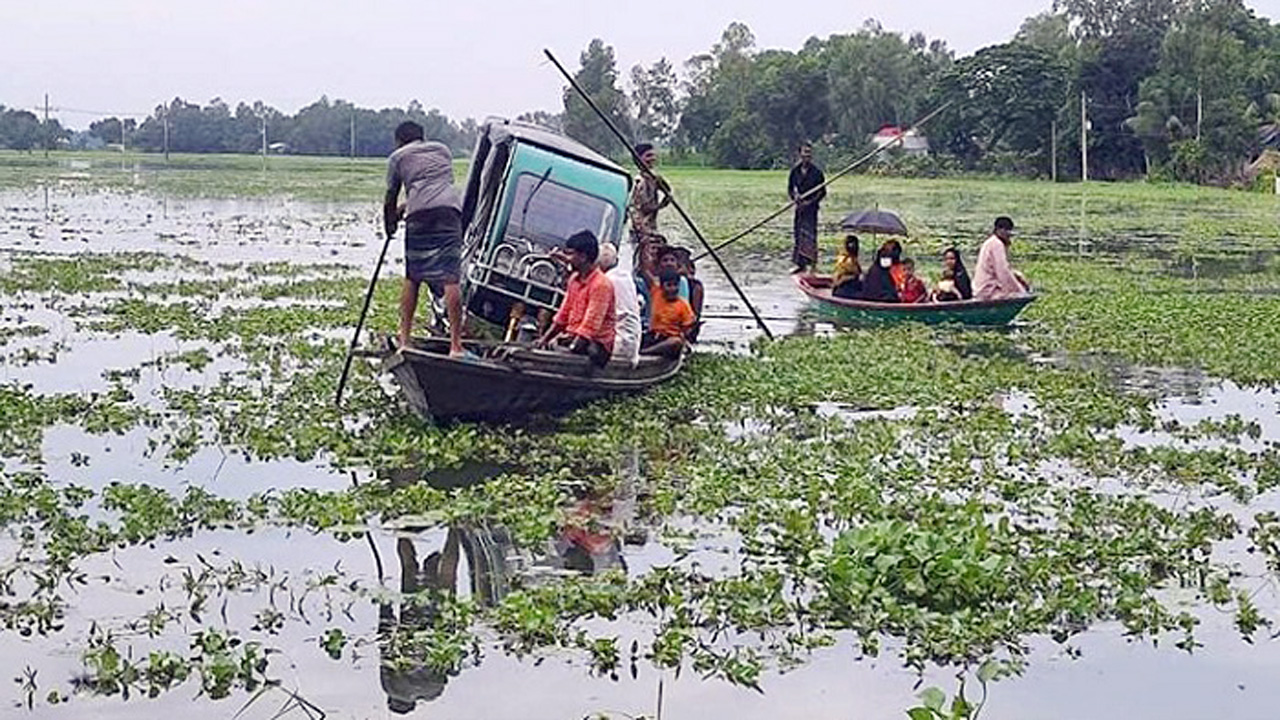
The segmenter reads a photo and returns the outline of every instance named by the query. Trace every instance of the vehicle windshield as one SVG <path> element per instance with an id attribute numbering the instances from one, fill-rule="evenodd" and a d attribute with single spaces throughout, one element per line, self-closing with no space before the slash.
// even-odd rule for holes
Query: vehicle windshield
<path id="1" fill-rule="evenodd" d="M 615 207 L 604 199 L 558 183 L 553 172 L 543 183 L 543 175 L 522 172 L 516 181 L 514 197 L 505 230 L 506 238 L 523 237 L 545 247 L 560 246 L 570 236 L 582 230 L 590 230 L 602 241 L 614 241 Z"/>

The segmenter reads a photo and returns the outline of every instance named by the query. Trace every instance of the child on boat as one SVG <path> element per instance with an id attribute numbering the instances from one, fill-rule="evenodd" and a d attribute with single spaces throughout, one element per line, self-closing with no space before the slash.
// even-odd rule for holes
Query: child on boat
<path id="1" fill-rule="evenodd" d="M 680 296 L 680 274 L 668 268 L 660 270 L 658 279 L 660 291 L 653 293 L 652 313 L 649 331 L 645 333 L 641 343 L 641 355 L 656 355 L 674 358 L 679 356 L 688 342 L 689 334 L 695 326 L 696 318 L 688 302 Z"/>
<path id="2" fill-rule="evenodd" d="M 899 296 L 902 303 L 914 303 L 926 301 L 928 297 L 928 290 L 926 285 L 915 273 L 915 264 L 913 259 L 907 258 L 901 262 L 902 272 L 902 284 Z"/>
<path id="3" fill-rule="evenodd" d="M 837 257 L 831 280 L 833 296 L 852 299 L 859 297 L 862 290 L 862 272 L 858 261 L 859 241 L 856 235 L 851 234 L 846 236 L 844 247 Z"/>
<path id="4" fill-rule="evenodd" d="M 962 299 L 961 295 L 957 286 L 955 271 L 951 268 L 944 268 L 941 274 L 941 278 L 936 285 L 932 295 L 932 302 L 951 302 L 958 301 Z"/>

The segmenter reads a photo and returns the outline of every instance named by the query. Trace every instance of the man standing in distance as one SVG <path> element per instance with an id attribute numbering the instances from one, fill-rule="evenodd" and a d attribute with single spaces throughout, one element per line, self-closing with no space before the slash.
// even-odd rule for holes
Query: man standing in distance
<path id="1" fill-rule="evenodd" d="M 421 284 L 425 282 L 437 298 L 443 294 L 450 329 L 450 357 L 460 357 L 466 354 L 461 342 L 462 311 L 459 282 L 462 239 L 461 200 L 453 185 L 452 157 L 449 148 L 440 142 L 424 141 L 422 125 L 406 120 L 395 129 L 396 150 L 389 155 L 386 193 L 384 203 L 384 226 L 388 238 L 394 234 L 402 214 L 405 222 L 405 248 L 406 274 L 401 295 L 399 341 L 402 348 L 409 344 Z M 407 198 L 402 209 L 398 202 L 402 187 Z"/>
<path id="2" fill-rule="evenodd" d="M 629 206 L 632 239 L 637 244 L 658 233 L 657 220 L 658 211 L 667 206 L 671 202 L 670 188 L 666 181 L 656 174 L 657 153 L 652 144 L 640 143 L 634 148 L 648 174 L 641 172 L 633 186 Z"/>
<path id="3" fill-rule="evenodd" d="M 1008 217 L 1002 216 L 995 219 L 992 235 L 985 240 L 980 249 L 973 278 L 973 298 L 979 300 L 989 300 L 1019 296 L 1029 292 L 1029 284 L 1022 276 L 1011 268 L 1007 254 L 1014 228 L 1013 221 Z"/>
<path id="4" fill-rule="evenodd" d="M 804 194 L 825 184 L 825 177 L 821 169 L 812 162 L 812 145 L 804 141 L 798 148 L 799 162 L 793 167 L 789 175 L 788 190 L 789 197 L 796 203 L 793 228 L 794 244 L 792 259 L 795 266 L 794 273 L 807 271 L 817 264 L 818 257 L 818 215 L 819 205 L 826 195 L 825 187 L 809 195 Z"/>

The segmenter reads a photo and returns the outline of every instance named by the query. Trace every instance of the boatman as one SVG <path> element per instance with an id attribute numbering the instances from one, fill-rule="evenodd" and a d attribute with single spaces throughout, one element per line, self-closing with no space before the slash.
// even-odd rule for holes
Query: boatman
<path id="1" fill-rule="evenodd" d="M 628 211 L 631 225 L 630 229 L 633 242 L 638 246 L 649 238 L 658 235 L 657 215 L 659 211 L 671 202 L 670 188 L 666 181 L 655 172 L 658 156 L 652 144 L 640 143 L 635 146 L 635 151 L 648 173 L 642 172 L 633 185 Z"/>
<path id="2" fill-rule="evenodd" d="M 595 235 L 586 229 L 567 238 L 564 254 L 574 272 L 568 281 L 565 298 L 554 319 L 551 327 L 539 341 L 539 347 L 549 348 L 553 340 L 563 332 L 570 336 L 568 351 L 587 356 L 596 367 L 607 365 L 614 348 L 616 320 L 616 303 L 614 286 L 597 265 L 599 246 Z"/>
<path id="3" fill-rule="evenodd" d="M 409 345 L 421 284 L 425 282 L 435 297 L 443 296 L 449 324 L 451 357 L 463 357 L 467 355 L 461 342 L 462 324 L 462 306 L 459 282 L 462 240 L 461 200 L 453 185 L 452 157 L 449 148 L 441 142 L 425 141 L 422 125 L 407 120 L 397 127 L 394 134 L 397 148 L 389 157 L 386 194 L 384 204 L 384 226 L 388 238 L 394 235 L 402 215 L 405 223 L 404 239 L 406 272 L 400 303 L 399 343 L 403 348 Z M 406 196 L 404 206 L 398 204 L 402 187 Z"/>
<path id="4" fill-rule="evenodd" d="M 799 161 L 791 170 L 788 183 L 788 195 L 795 204 L 793 229 L 794 241 L 792 260 L 795 267 L 793 273 L 805 272 L 814 267 L 818 260 L 818 214 L 820 202 L 825 198 L 826 190 L 822 188 L 807 196 L 810 191 L 825 184 L 825 177 L 821 169 L 812 162 L 812 145 L 803 141 L 798 148 Z"/>
<path id="5" fill-rule="evenodd" d="M 1007 253 L 1014 229 L 1013 221 L 1008 217 L 1002 216 L 995 219 L 992 235 L 985 240 L 980 249 L 973 278 L 973 288 L 974 298 L 978 300 L 989 300 L 1021 296 L 1029 292 L 1029 284 L 1023 276 L 1011 268 Z"/>

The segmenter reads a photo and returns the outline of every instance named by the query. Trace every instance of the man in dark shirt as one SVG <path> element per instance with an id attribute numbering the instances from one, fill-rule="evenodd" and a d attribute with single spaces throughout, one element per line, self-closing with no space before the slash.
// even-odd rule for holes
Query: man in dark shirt
<path id="1" fill-rule="evenodd" d="M 826 181 L 822 170 L 812 162 L 812 146 L 804 141 L 798 148 L 799 162 L 792 169 L 789 176 L 788 195 L 796 203 L 793 229 L 794 241 L 792 260 L 796 267 L 793 272 L 802 272 L 810 270 L 816 265 L 818 258 L 818 245 L 817 241 L 819 205 L 826 193 L 824 187 L 811 194 L 805 195 L 810 191 L 823 185 Z"/>

